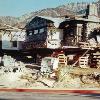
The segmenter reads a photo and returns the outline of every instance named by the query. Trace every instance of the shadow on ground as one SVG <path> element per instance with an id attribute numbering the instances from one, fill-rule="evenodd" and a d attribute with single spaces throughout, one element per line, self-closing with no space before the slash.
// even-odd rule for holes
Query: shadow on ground
<path id="1" fill-rule="evenodd" d="M 81 94 L 81 96 L 88 97 L 92 99 L 96 99 L 100 100 L 100 94 Z"/>

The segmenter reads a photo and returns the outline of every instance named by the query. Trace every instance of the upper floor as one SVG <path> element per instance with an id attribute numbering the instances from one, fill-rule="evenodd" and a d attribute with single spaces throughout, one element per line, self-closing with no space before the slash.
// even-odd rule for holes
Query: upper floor
<path id="1" fill-rule="evenodd" d="M 25 29 L 5 29 L 1 30 L 1 33 L 2 49 L 9 49 L 16 50 L 25 49 L 42 48 L 46 48 L 55 49 L 60 48 L 81 47 L 98 47 L 100 43 L 100 20 L 97 13 L 97 9 L 96 5 L 92 4 L 87 7 L 87 11 L 85 16 L 77 16 L 69 17 L 71 16 L 66 16 L 63 18 L 58 17 L 56 18 L 49 17 L 39 16 L 34 17 L 33 19 L 26 24 Z"/>

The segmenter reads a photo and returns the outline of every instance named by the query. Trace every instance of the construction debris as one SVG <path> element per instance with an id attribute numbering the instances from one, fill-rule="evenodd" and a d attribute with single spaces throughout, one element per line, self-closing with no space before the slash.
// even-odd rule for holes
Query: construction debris
<path id="1" fill-rule="evenodd" d="M 59 59 L 52 57 L 47 57 L 42 59 L 41 68 L 41 70 L 38 66 L 34 65 L 33 66 L 22 63 L 24 62 L 18 61 L 12 57 L 7 55 L 5 55 L 1 58 L 1 62 L 3 62 L 3 64 L 4 65 L 0 66 L 0 87 L 3 88 L 74 88 L 80 89 L 78 88 L 100 88 L 100 71 L 98 69 L 93 70 L 88 68 L 90 70 L 88 70 L 84 68 L 78 67 L 80 68 L 75 68 L 67 65 L 67 68 L 65 63 L 65 65 L 61 64 L 59 66 Z M 55 66 L 56 65 L 58 66 Z"/>

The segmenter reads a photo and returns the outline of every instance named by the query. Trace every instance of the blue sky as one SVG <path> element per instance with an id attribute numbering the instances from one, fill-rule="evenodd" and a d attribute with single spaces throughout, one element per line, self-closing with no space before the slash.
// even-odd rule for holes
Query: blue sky
<path id="1" fill-rule="evenodd" d="M 97 1 L 95 0 L 0 0 L 0 16 L 17 16 L 17 17 L 30 12 L 40 10 L 45 8 L 49 8 L 56 7 L 60 5 L 61 5 L 72 2 L 78 2 L 76 1 L 81 2 L 88 2 Z"/>

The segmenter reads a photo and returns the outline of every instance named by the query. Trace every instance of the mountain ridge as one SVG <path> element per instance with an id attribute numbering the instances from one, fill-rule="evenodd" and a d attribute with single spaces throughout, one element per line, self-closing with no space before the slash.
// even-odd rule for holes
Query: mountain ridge
<path id="1" fill-rule="evenodd" d="M 27 22 L 28 24 L 28 20 L 29 21 L 36 16 L 45 16 L 54 17 L 68 15 L 78 15 L 85 14 L 85 10 L 86 8 L 89 3 L 81 2 L 83 3 L 70 3 L 63 5 L 57 6 L 59 7 L 52 8 L 48 8 L 33 12 L 31 12 L 27 14 L 25 14 L 20 17 L 5 16 L 0 16 L 0 26 L 2 26 L 4 24 L 8 24 L 12 26 L 23 27 Z M 96 4 L 97 4 L 98 8 L 98 13 L 100 18 L 100 0 L 97 2 L 92 2 Z"/>

